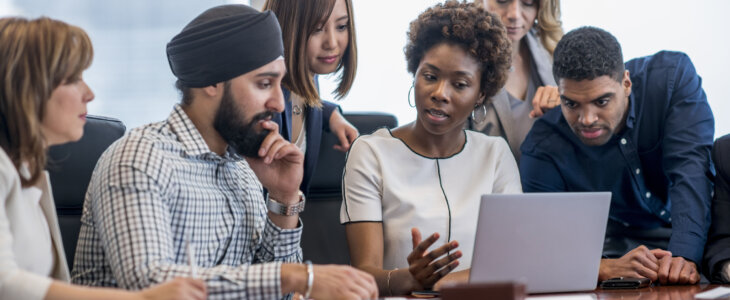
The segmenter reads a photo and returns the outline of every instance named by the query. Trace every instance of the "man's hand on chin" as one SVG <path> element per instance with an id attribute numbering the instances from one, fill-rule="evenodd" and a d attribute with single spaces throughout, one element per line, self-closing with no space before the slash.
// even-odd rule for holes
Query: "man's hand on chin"
<path id="1" fill-rule="evenodd" d="M 247 157 L 246 160 L 264 187 L 279 201 L 285 204 L 295 204 L 298 200 L 297 194 L 303 177 L 303 170 L 304 154 L 293 144 L 283 138 L 278 132 L 278 125 L 272 121 L 268 120 L 261 123 L 262 128 L 270 131 L 262 143 L 258 153 L 259 157 L 255 158 Z"/>

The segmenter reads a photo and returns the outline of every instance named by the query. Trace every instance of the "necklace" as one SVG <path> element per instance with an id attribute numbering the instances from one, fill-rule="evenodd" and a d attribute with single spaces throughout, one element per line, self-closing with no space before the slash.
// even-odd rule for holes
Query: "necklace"
<path id="1" fill-rule="evenodd" d="M 299 115 L 302 114 L 302 109 L 300 105 L 296 104 L 294 104 L 292 109 L 292 113 L 295 115 Z"/>

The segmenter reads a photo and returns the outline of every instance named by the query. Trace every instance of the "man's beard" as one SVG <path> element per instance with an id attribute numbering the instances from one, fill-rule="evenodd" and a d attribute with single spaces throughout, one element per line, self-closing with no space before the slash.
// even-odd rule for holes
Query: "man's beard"
<path id="1" fill-rule="evenodd" d="M 216 113 L 213 125 L 216 130 L 235 152 L 245 157 L 255 158 L 259 157 L 258 152 L 269 131 L 264 129 L 257 130 L 257 122 L 272 118 L 274 114 L 272 111 L 267 111 L 254 115 L 248 123 L 243 118 L 244 113 L 236 102 L 231 93 L 229 84 L 225 84 L 224 89 L 224 93 L 219 107 Z"/>

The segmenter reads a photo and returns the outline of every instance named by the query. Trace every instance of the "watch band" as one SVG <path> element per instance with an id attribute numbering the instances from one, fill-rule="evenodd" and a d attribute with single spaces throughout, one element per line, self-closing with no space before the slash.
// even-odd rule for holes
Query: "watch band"
<path id="1" fill-rule="evenodd" d="M 305 203 L 305 196 L 300 190 L 298 193 L 299 198 L 299 202 L 295 204 L 289 205 L 284 204 L 270 197 L 270 193 L 267 193 L 266 202 L 268 210 L 273 213 L 279 215 L 287 216 L 291 216 L 295 215 L 304 211 Z"/>

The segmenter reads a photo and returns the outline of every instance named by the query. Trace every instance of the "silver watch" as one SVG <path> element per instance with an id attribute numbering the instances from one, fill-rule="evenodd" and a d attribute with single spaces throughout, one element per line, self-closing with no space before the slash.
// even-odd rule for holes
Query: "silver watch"
<path id="1" fill-rule="evenodd" d="M 299 198 L 299 202 L 295 204 L 291 205 L 286 205 L 270 197 L 270 193 L 267 193 L 266 201 L 268 210 L 273 213 L 279 215 L 287 216 L 291 216 L 295 215 L 304 211 L 305 203 L 305 196 L 300 190 L 298 193 Z"/>

